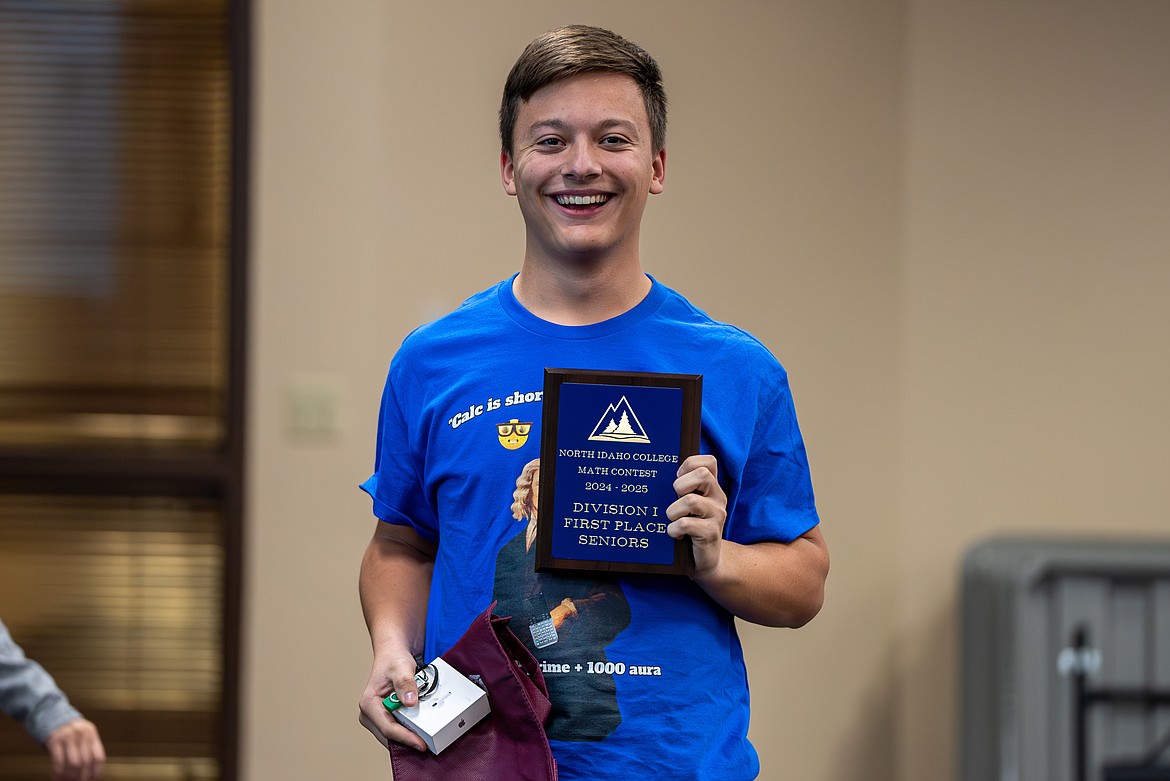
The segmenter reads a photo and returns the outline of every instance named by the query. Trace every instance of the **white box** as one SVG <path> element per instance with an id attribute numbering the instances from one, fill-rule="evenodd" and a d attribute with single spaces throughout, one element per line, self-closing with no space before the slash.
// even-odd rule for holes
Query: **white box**
<path id="1" fill-rule="evenodd" d="M 438 671 L 438 683 L 432 692 L 413 707 L 400 707 L 393 712 L 394 717 L 402 724 L 423 739 L 432 753 L 439 754 L 489 713 L 490 709 L 486 692 L 438 657 L 432 663 Z"/>

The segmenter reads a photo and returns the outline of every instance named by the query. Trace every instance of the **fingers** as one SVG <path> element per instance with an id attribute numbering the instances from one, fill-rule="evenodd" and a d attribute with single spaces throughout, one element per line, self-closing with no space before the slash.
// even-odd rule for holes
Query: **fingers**
<path id="1" fill-rule="evenodd" d="M 667 517 L 673 521 L 682 521 L 684 527 L 695 527 L 693 523 L 687 520 L 693 518 L 715 523 L 717 536 L 721 536 L 723 524 L 726 517 L 727 498 L 717 479 L 718 466 L 714 457 L 708 454 L 688 457 L 680 467 L 674 485 L 679 498 L 666 509 Z M 694 528 L 707 529 L 709 523 Z M 671 535 L 677 538 L 683 536 L 681 532 Z"/>
<path id="2" fill-rule="evenodd" d="M 704 482 L 709 479 L 716 489 L 718 486 L 718 464 L 716 458 L 711 454 L 692 455 L 685 459 L 676 472 L 679 479 L 689 476 L 695 480 Z"/>
<path id="3" fill-rule="evenodd" d="M 398 723 L 383 704 L 383 700 L 395 691 L 405 707 L 417 706 L 418 700 L 417 684 L 414 679 L 416 668 L 414 659 L 406 654 L 381 662 L 376 660 L 371 677 L 359 702 L 359 723 L 371 732 L 386 747 L 391 741 L 425 751 L 426 746 L 422 739 Z"/>
<path id="4" fill-rule="evenodd" d="M 53 732 L 46 741 L 46 747 L 50 754 L 51 766 L 51 778 L 55 781 L 97 781 L 101 776 L 106 757 L 97 728 L 86 719 L 78 719 L 64 725 Z"/>
<path id="5" fill-rule="evenodd" d="M 398 743 L 422 751 L 426 751 L 426 746 L 420 737 L 404 727 L 395 719 L 382 703 L 382 698 L 369 699 L 363 698 L 359 705 L 359 723 L 368 730 L 384 746 L 388 748 L 391 742 Z"/>
<path id="6" fill-rule="evenodd" d="M 384 747 L 389 748 L 391 743 L 397 743 L 420 751 L 426 751 L 426 746 L 422 739 L 399 724 L 379 702 L 378 707 L 382 708 L 381 714 L 368 715 L 364 708 L 359 713 L 359 723 L 369 731 Z"/>
<path id="7" fill-rule="evenodd" d="M 680 497 L 667 508 L 667 517 L 672 521 L 667 528 L 667 534 L 676 539 L 690 536 L 695 559 L 696 573 L 703 573 L 715 569 L 719 564 L 723 531 L 727 515 L 727 497 L 717 479 L 718 465 L 713 455 L 698 455 L 687 458 L 680 467 L 673 486 Z"/>
<path id="8" fill-rule="evenodd" d="M 396 692 L 398 697 L 405 707 L 411 707 L 418 704 L 418 696 L 417 685 L 414 677 L 417 669 L 415 661 L 413 657 L 400 656 L 392 660 L 386 671 L 391 687 L 387 693 Z"/>

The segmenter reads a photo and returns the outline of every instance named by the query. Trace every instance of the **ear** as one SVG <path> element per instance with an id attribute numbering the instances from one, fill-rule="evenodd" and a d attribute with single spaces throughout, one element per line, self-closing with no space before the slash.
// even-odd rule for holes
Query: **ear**
<path id="1" fill-rule="evenodd" d="M 500 161 L 501 169 L 501 178 L 504 189 L 507 194 L 515 197 L 517 193 L 515 183 L 514 166 L 511 160 L 510 155 L 507 151 L 501 151 L 501 157 Z"/>
<path id="2" fill-rule="evenodd" d="M 652 178 L 650 184 L 649 193 L 655 195 L 663 192 L 664 186 L 666 162 L 666 149 L 662 148 L 655 156 L 652 162 Z"/>

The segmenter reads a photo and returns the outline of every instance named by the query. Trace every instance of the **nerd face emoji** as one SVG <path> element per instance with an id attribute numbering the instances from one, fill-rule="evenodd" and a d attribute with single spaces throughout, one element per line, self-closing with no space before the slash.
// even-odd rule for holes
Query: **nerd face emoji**
<path id="1" fill-rule="evenodd" d="M 510 450 L 515 450 L 523 446 L 527 441 L 532 426 L 532 422 L 521 422 L 516 419 L 512 419 L 507 423 L 497 424 L 498 437 L 501 445 Z"/>

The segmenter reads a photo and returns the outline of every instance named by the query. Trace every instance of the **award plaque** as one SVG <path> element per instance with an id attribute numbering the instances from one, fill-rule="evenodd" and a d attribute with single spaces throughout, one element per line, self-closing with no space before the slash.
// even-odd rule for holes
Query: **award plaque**
<path id="1" fill-rule="evenodd" d="M 694 565 L 690 539 L 675 540 L 666 533 L 666 508 L 678 498 L 673 486 L 680 463 L 699 448 L 702 376 L 565 369 L 545 369 L 537 526 L 536 567 L 539 571 L 594 571 L 653 574 L 692 574 Z"/>

